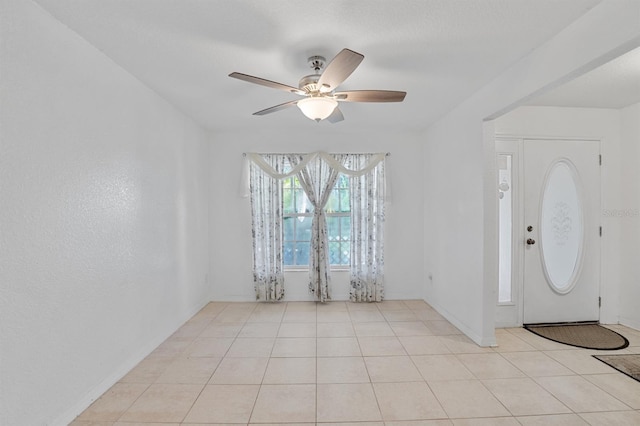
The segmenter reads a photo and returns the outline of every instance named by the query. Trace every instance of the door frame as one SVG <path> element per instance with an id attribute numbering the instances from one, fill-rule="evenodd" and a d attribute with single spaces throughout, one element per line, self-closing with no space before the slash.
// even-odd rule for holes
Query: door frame
<path id="1" fill-rule="evenodd" d="M 598 142 L 602 153 L 602 140 L 591 137 L 568 137 L 538 136 L 503 134 L 495 134 L 495 160 L 499 154 L 512 154 L 512 175 L 513 179 L 512 188 L 518 191 L 511 194 L 513 198 L 512 227 L 512 290 L 513 298 L 511 303 L 500 303 L 496 300 L 495 328 L 518 327 L 523 326 L 524 312 L 524 262 L 525 248 L 523 242 L 525 238 L 524 223 L 525 208 L 524 203 L 524 140 L 543 141 L 553 140 L 562 141 L 581 141 Z M 602 296 L 602 254 L 600 246 L 599 252 L 600 274 L 598 278 L 598 295 Z M 600 169 L 599 185 L 600 199 L 597 215 L 602 211 L 603 198 L 602 193 L 602 169 Z M 499 208 L 496 212 L 497 231 L 499 231 Z M 496 179 L 495 188 L 499 183 L 496 163 Z M 497 267 L 499 271 L 499 256 L 496 257 Z M 498 292 L 498 284 L 496 280 L 496 299 Z M 601 307 L 598 313 L 598 320 L 600 319 Z M 603 240 L 599 240 L 601 246 Z"/>

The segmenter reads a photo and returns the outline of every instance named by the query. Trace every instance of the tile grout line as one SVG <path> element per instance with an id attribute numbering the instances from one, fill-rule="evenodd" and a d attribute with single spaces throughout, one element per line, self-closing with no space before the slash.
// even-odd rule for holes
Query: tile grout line
<path id="1" fill-rule="evenodd" d="M 233 340 L 221 358 L 218 363 L 198 394 L 194 400 L 189 408 L 185 413 L 180 423 L 183 423 L 188 416 L 191 411 L 194 407 L 196 403 L 203 393 L 210 381 L 222 362 L 231 346 L 233 344 Z M 223 311 L 227 309 L 228 303 L 223 310 L 217 314 L 211 319 L 207 325 L 198 335 L 196 339 L 201 336 L 204 331 L 208 326 L 210 324 L 214 322 L 215 318 L 217 318 Z"/>
<path id="2" fill-rule="evenodd" d="M 627 410 L 617 410 L 593 411 L 598 414 L 624 412 L 628 412 L 640 413 L 640 409 L 635 409 L 630 405 L 621 400 L 613 394 L 609 392 L 601 385 L 591 382 L 587 377 L 601 375 L 603 374 L 581 374 L 576 370 L 565 363 L 555 359 L 548 352 L 554 352 L 562 349 L 539 349 L 531 345 L 533 349 L 525 351 L 517 351 L 499 352 L 495 350 L 488 352 L 477 353 L 479 355 L 491 353 L 499 354 L 501 359 L 505 361 L 519 372 L 523 374 L 524 378 L 531 380 L 535 385 L 540 387 L 544 392 L 550 396 L 569 411 L 568 415 L 573 415 L 586 420 L 583 416 L 587 412 L 579 412 L 568 406 L 557 397 L 538 382 L 538 380 L 547 377 L 565 378 L 574 377 L 578 377 L 582 379 L 628 408 Z M 538 376 L 533 376 L 525 372 L 518 367 L 504 355 L 514 352 L 517 353 L 523 352 L 540 353 L 550 360 L 568 369 L 571 374 L 566 375 Z M 166 357 L 168 363 L 166 367 L 163 367 L 162 371 L 166 371 L 168 367 L 181 359 L 200 358 L 208 359 L 212 357 L 192 357 L 186 354 L 196 340 L 206 338 L 201 336 L 215 321 L 221 314 L 229 309 L 230 304 L 225 304 L 221 311 L 216 313 L 209 319 L 204 319 L 205 324 L 199 332 L 196 332 L 194 336 L 189 336 L 184 339 L 190 342 L 181 350 L 179 349 L 181 345 L 177 345 L 177 353 L 172 354 L 173 350 L 170 345 L 168 353 L 172 355 Z M 244 320 L 239 330 L 235 333 L 228 346 L 220 358 L 218 363 L 209 376 L 208 380 L 204 384 L 183 417 L 182 422 L 186 419 L 196 403 L 200 398 L 202 394 L 207 387 L 225 359 L 231 359 L 227 357 L 234 343 L 241 339 L 240 335 L 245 326 L 250 323 L 251 315 L 257 311 L 257 304 L 252 307 L 248 315 Z M 413 366 L 419 373 L 423 380 L 411 380 L 406 382 L 424 382 L 444 411 L 450 421 L 452 419 L 441 404 L 440 400 L 434 393 L 430 383 L 423 375 L 416 363 L 414 356 L 410 355 L 402 342 L 397 330 L 392 327 L 393 323 L 399 321 L 391 321 L 387 318 L 376 304 L 376 311 L 383 316 L 385 325 L 392 330 L 394 338 L 399 341 L 404 351 L 404 355 L 388 355 L 390 357 L 408 356 Z M 315 423 L 319 425 L 318 410 L 319 395 L 318 393 L 319 383 L 318 378 L 319 338 L 318 334 L 319 324 L 318 320 L 320 316 L 317 302 L 315 302 L 315 370 L 315 390 Z M 358 349 L 361 353 L 357 358 L 361 359 L 365 369 L 369 382 L 371 388 L 377 404 L 381 419 L 380 422 L 385 422 L 382 419 L 382 412 L 377 393 L 375 391 L 375 384 L 372 380 L 360 342 L 360 337 L 355 331 L 355 323 L 351 317 L 351 312 L 347 307 L 346 311 L 349 317 L 349 323 L 353 332 Z M 273 356 L 280 329 L 283 325 L 286 312 L 286 307 L 280 318 L 276 333 L 267 361 L 267 365 L 262 375 L 249 417 L 249 419 L 246 424 L 250 423 L 257 404 L 257 400 L 264 382 L 269 363 Z M 532 414 L 517 416 L 488 388 L 484 382 L 492 378 L 481 379 L 475 372 L 471 371 L 472 376 L 475 381 L 479 381 L 483 387 L 493 398 L 497 400 L 510 416 L 497 416 L 501 418 L 511 418 L 518 421 L 517 417 L 522 417 L 556 415 L 554 414 Z M 124 416 L 131 408 L 153 385 L 160 384 L 165 384 L 170 385 L 173 383 L 159 383 L 158 381 L 162 374 L 162 372 L 153 378 L 151 383 L 127 383 L 118 381 L 116 384 L 136 384 L 145 386 L 143 391 L 120 413 L 116 422 L 121 420 Z M 448 355 L 453 355 L 456 360 L 466 367 L 460 357 L 464 355 L 476 353 L 462 344 L 454 353 L 447 347 L 449 351 Z M 527 344 L 529 343 L 517 335 L 508 331 L 512 335 Z M 410 312 L 414 310 L 404 303 Z M 372 355 L 372 357 L 381 357 L 386 355 Z M 399 309 L 388 309 L 388 311 L 399 311 Z M 191 320 L 188 320 L 181 328 L 185 326 Z M 428 327 L 425 321 L 421 320 L 423 324 Z M 102 398 L 104 394 L 95 400 L 97 401 Z M 402 316 L 392 316 L 392 318 L 399 318 Z M 198 385 L 198 383 L 184 383 L 187 384 L 193 384 Z M 146 356 L 141 362 L 149 358 Z M 82 420 L 77 424 L 84 424 Z M 436 337 L 441 338 L 441 335 L 435 335 Z M 414 336 L 422 336 L 420 333 Z M 408 334 L 409 338 L 414 335 Z M 226 324 L 223 321 L 219 324 Z M 185 329 L 185 333 L 190 332 Z M 371 321 L 362 321 L 365 323 Z M 383 382 L 386 383 L 394 383 L 392 382 Z M 174 383 L 178 385 L 182 383 Z M 337 358 L 343 358 L 342 356 Z"/>

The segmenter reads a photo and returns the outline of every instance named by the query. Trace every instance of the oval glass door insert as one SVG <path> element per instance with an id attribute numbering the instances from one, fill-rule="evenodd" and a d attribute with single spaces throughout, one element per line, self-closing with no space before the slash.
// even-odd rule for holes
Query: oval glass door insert
<path id="1" fill-rule="evenodd" d="M 540 239 L 543 268 L 548 282 L 552 289 L 558 293 L 565 294 L 571 291 L 575 285 L 580 269 L 582 257 L 582 247 L 584 239 L 584 226 L 582 204 L 579 187 L 576 181 L 577 173 L 572 163 L 565 159 L 557 160 L 551 167 L 544 183 L 540 219 Z"/>

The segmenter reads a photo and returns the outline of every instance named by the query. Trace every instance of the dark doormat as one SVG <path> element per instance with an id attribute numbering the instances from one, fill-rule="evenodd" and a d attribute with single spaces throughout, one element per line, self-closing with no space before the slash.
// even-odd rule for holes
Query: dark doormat
<path id="1" fill-rule="evenodd" d="M 568 345 L 587 349 L 606 350 L 613 350 L 626 348 L 629 344 L 628 340 L 623 336 L 596 323 L 589 322 L 587 323 L 549 324 L 525 324 L 524 328 L 533 333 L 550 340 Z"/>
<path id="2" fill-rule="evenodd" d="M 593 357 L 619 371 L 640 382 L 640 354 L 623 354 L 619 355 L 593 355 Z"/>

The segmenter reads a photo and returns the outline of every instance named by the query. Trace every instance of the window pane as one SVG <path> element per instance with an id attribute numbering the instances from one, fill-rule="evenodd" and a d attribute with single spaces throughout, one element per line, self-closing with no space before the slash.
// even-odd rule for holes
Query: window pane
<path id="1" fill-rule="evenodd" d="M 283 218 L 284 235 L 283 233 L 284 239 L 285 241 L 289 241 L 294 239 L 294 232 L 296 217 L 287 216 Z"/>
<path id="2" fill-rule="evenodd" d="M 296 250 L 296 254 L 295 265 L 309 265 L 309 256 L 310 242 L 300 242 L 295 244 Z"/>
<path id="3" fill-rule="evenodd" d="M 312 217 L 306 216 L 300 216 L 295 219 L 299 222 L 296 225 L 295 239 L 299 241 L 311 241 L 311 229 Z"/>
<path id="4" fill-rule="evenodd" d="M 331 213 L 339 211 L 340 207 L 339 205 L 340 199 L 339 191 L 335 189 L 333 189 L 325 206 L 325 211 Z"/>
<path id="5" fill-rule="evenodd" d="M 503 303 L 512 302 L 512 240 L 513 236 L 512 231 L 513 209 L 512 186 L 512 155 L 500 154 L 498 156 L 499 171 L 498 176 L 499 182 L 498 187 L 499 205 L 499 287 L 498 302 Z"/>
<path id="6" fill-rule="evenodd" d="M 287 189 L 292 188 L 293 183 L 292 178 L 286 178 L 282 180 L 282 185 L 283 189 Z"/>
<path id="7" fill-rule="evenodd" d="M 283 181 L 283 209 L 285 214 L 295 212 L 295 202 L 293 184 L 293 178 L 288 178 Z"/>
<path id="8" fill-rule="evenodd" d="M 330 241 L 328 245 L 329 253 L 329 263 L 332 265 L 338 265 L 340 264 L 341 254 L 340 247 L 340 243 L 336 241 Z"/>
<path id="9" fill-rule="evenodd" d="M 350 241 L 351 225 L 351 218 L 348 216 L 344 216 L 339 218 L 341 222 L 341 239 L 344 241 Z"/>
<path id="10" fill-rule="evenodd" d="M 348 242 L 342 242 L 341 247 L 341 261 L 340 261 L 342 265 L 349 265 L 350 263 L 350 242 L 346 241 Z"/>
<path id="11" fill-rule="evenodd" d="M 349 177 L 345 175 L 341 174 L 340 174 L 337 181 L 336 182 L 335 188 L 348 188 L 349 186 Z"/>
<path id="12" fill-rule="evenodd" d="M 343 212 L 349 212 L 350 210 L 350 202 L 349 191 L 348 189 L 344 189 L 340 191 L 340 211 Z"/>
<path id="13" fill-rule="evenodd" d="M 331 265 L 349 265 L 350 261 L 350 243 L 348 242 L 330 241 L 328 246 L 329 250 L 329 260 Z"/>
<path id="14" fill-rule="evenodd" d="M 283 245 L 283 264 L 286 265 L 293 265 L 294 263 L 294 250 L 293 243 L 291 242 L 285 242 Z"/>
<path id="15" fill-rule="evenodd" d="M 295 192 L 296 201 L 295 199 L 295 212 L 300 213 L 308 213 L 313 211 L 313 207 L 309 201 L 306 195 L 302 189 L 297 189 Z"/>
<path id="16" fill-rule="evenodd" d="M 283 189 L 283 210 L 285 214 L 294 213 L 295 211 L 294 197 L 293 190 L 289 189 Z"/>
<path id="17" fill-rule="evenodd" d="M 327 223 L 327 233 L 329 241 L 337 240 L 341 240 L 340 229 L 340 217 L 333 217 L 329 216 L 326 217 Z"/>
<path id="18" fill-rule="evenodd" d="M 555 291 L 563 294 L 569 292 L 575 284 L 580 268 L 584 239 L 584 230 L 581 194 L 576 180 L 577 172 L 574 165 L 568 159 L 557 160 L 551 168 L 543 185 L 543 192 L 539 235 L 545 274 L 548 282 Z"/>

